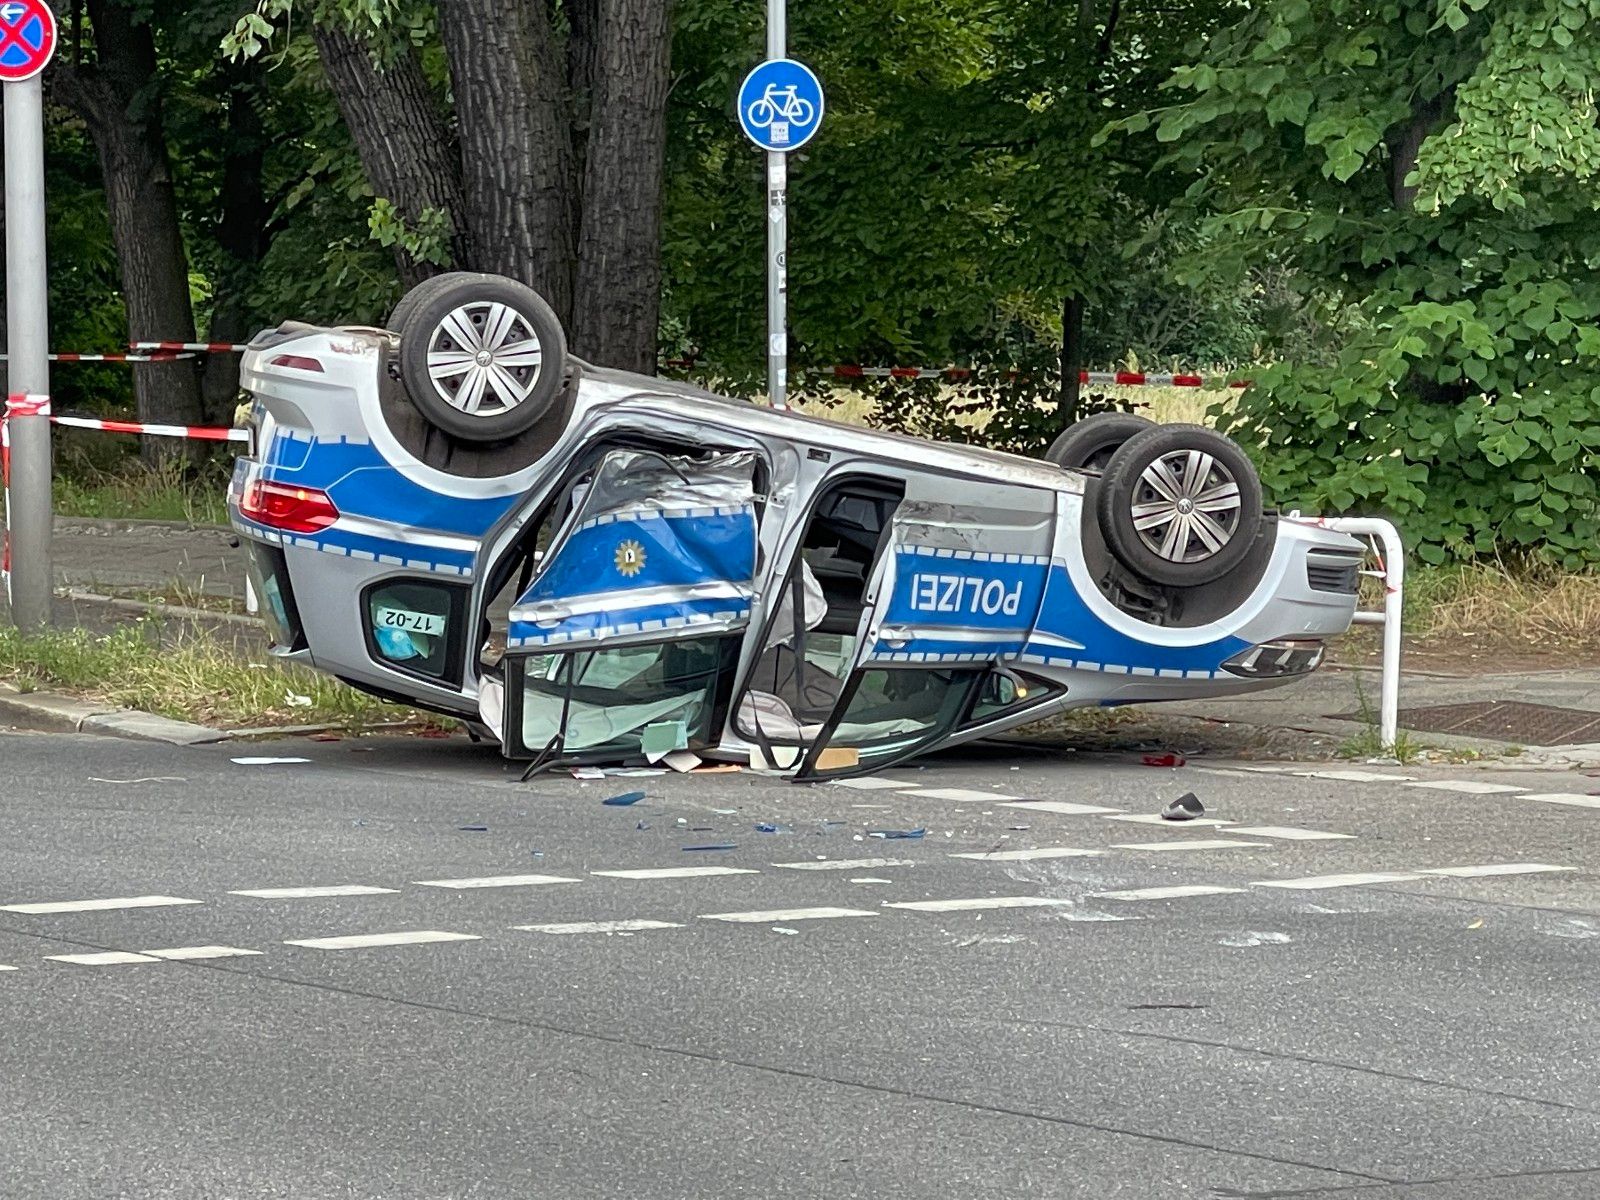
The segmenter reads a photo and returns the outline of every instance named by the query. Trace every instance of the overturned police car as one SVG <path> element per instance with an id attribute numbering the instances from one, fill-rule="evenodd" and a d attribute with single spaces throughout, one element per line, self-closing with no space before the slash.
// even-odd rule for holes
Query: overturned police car
<path id="1" fill-rule="evenodd" d="M 1237 445 L 1201 426 L 1160 426 L 1120 413 L 1070 427 L 1043 461 L 873 431 L 714 395 L 685 384 L 592 367 L 567 355 L 561 325 L 536 293 L 506 278 L 457 273 L 426 281 L 403 299 L 386 329 L 289 324 L 257 336 L 243 358 L 243 384 L 251 396 L 252 452 L 237 463 L 228 499 L 278 655 L 320 669 L 370 693 L 458 717 L 514 757 L 540 765 L 625 764 L 676 754 L 794 768 L 801 780 L 858 774 L 1071 708 L 1229 695 L 1288 682 L 1312 670 L 1353 616 L 1361 548 L 1349 537 L 1263 510 L 1258 478 Z"/>

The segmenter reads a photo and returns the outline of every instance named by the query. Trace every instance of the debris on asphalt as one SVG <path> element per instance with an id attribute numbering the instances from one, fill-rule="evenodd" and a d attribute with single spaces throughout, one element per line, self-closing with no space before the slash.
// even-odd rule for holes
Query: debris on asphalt
<path id="1" fill-rule="evenodd" d="M 141 777 L 129 779 L 115 779 L 96 777 L 87 777 L 88 781 L 116 785 L 128 785 L 161 782 L 187 782 L 185 777 Z"/>
<path id="2" fill-rule="evenodd" d="M 1193 792 L 1186 792 L 1166 806 L 1160 814 L 1162 819 L 1172 821 L 1186 821 L 1196 819 L 1204 815 L 1205 810 L 1203 804 Z"/>
<path id="3" fill-rule="evenodd" d="M 237 765 L 254 766 L 286 765 L 293 764 L 306 764 L 312 760 L 302 757 L 267 757 L 248 756 L 231 758 L 232 763 Z"/>
<path id="4" fill-rule="evenodd" d="M 641 831 L 646 831 L 650 829 L 649 823 L 641 819 L 636 823 L 636 830 Z"/>
<path id="5" fill-rule="evenodd" d="M 1172 768 L 1186 766 L 1186 759 L 1183 754 L 1175 752 L 1167 752 L 1158 754 L 1146 754 L 1141 758 L 1145 766 Z"/>
<path id="6" fill-rule="evenodd" d="M 459 831 L 476 832 L 487 832 L 489 828 L 485 825 L 467 825 L 458 827 Z"/>
<path id="7" fill-rule="evenodd" d="M 772 932 L 785 935 L 797 935 L 800 931 L 791 927 L 777 926 L 772 926 Z"/>
<path id="8" fill-rule="evenodd" d="M 793 832 L 792 828 L 779 824 L 767 822 L 760 822 L 755 824 L 754 828 L 758 832 L 766 834 L 785 834 Z"/>
<path id="9" fill-rule="evenodd" d="M 578 767 L 571 770 L 573 778 L 581 780 L 603 780 L 606 776 L 605 771 L 596 767 Z"/>
<path id="10" fill-rule="evenodd" d="M 719 851 L 730 851 L 738 848 L 736 843 L 716 843 L 712 844 L 693 845 L 681 847 L 684 852 Z"/>
<path id="11" fill-rule="evenodd" d="M 1484 918 L 1479 918 L 1470 923 L 1466 928 L 1469 930 L 1475 930 L 1481 928 L 1485 923 Z"/>
<path id="12" fill-rule="evenodd" d="M 892 881 L 888 879 L 875 877 L 853 877 L 847 881 L 852 884 L 890 884 Z"/>
<path id="13" fill-rule="evenodd" d="M 698 755 L 685 749 L 672 752 L 665 755 L 660 761 L 672 770 L 679 773 L 687 773 L 699 767 L 702 761 Z"/>
<path id="14" fill-rule="evenodd" d="M 674 752 L 687 749 L 688 741 L 687 724 L 683 719 L 652 722 L 645 726 L 641 736 L 641 749 L 647 761 L 652 764 L 659 762 Z"/>
<path id="15" fill-rule="evenodd" d="M 1031 827 L 1028 825 L 1015 825 L 1008 827 L 1010 831 L 1027 831 Z"/>
<path id="16" fill-rule="evenodd" d="M 538 858 L 544 858 L 544 852 L 540 850 L 535 849 L 530 851 L 531 856 Z"/>
<path id="17" fill-rule="evenodd" d="M 720 808 L 710 810 L 716 815 L 736 815 L 738 810 L 736 809 Z"/>
<path id="18" fill-rule="evenodd" d="M 606 806 L 631 806 L 646 798 L 646 793 L 642 791 L 631 791 L 606 798 L 601 803 Z"/>
<path id="19" fill-rule="evenodd" d="M 704 764 L 696 767 L 693 773 L 702 774 L 715 774 L 738 773 L 743 769 L 738 764 L 724 763 L 722 764 Z"/>
<path id="20" fill-rule="evenodd" d="M 869 837 L 888 840 L 911 839 L 923 839 L 927 832 L 925 828 L 919 828 L 914 830 L 875 830 L 869 831 Z"/>
<path id="21" fill-rule="evenodd" d="M 329 732 L 320 732 L 309 735 L 308 740 L 319 742 L 337 742 L 343 740 L 342 735 Z"/>

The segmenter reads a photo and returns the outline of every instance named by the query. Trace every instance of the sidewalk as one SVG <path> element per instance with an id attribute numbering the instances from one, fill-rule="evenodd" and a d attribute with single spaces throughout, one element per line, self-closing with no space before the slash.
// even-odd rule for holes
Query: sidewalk
<path id="1" fill-rule="evenodd" d="M 1328 758 L 1370 728 L 1363 720 L 1339 716 L 1369 710 L 1374 725 L 1380 689 L 1379 671 L 1363 666 L 1330 666 L 1293 685 L 1223 701 L 1211 700 L 1082 714 L 1065 723 L 1048 722 L 1028 735 L 1082 748 L 1133 749 L 1141 746 L 1289 758 Z M 182 605 L 189 598 L 243 602 L 245 583 L 242 554 L 230 545 L 232 532 L 222 527 L 195 527 L 179 522 L 124 521 L 58 517 L 54 547 L 58 594 L 56 621 L 102 628 L 138 618 L 139 610 L 125 602 L 114 605 L 72 597 L 68 592 L 91 592 Z M 1484 674 L 1402 670 L 1401 711 L 1439 706 L 1497 702 L 1519 702 L 1600 715 L 1600 668 Z M 1568 747 L 1538 745 L 1535 738 L 1461 736 L 1423 731 L 1412 734 L 1415 743 L 1454 752 L 1499 755 L 1516 746 L 1520 752 L 1501 761 L 1532 766 L 1600 766 L 1600 733 Z M 261 638 L 255 627 L 233 619 L 201 620 L 251 642 Z"/>

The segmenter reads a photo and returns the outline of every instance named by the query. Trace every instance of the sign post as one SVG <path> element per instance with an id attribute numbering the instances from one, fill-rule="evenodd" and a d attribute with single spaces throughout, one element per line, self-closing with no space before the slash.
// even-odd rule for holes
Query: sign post
<path id="1" fill-rule="evenodd" d="M 819 129 L 824 107 L 823 90 L 813 71 L 786 57 L 786 0 L 768 0 L 767 60 L 755 68 L 743 81 L 738 98 L 739 120 L 747 136 L 767 154 L 768 338 L 769 398 L 772 407 L 787 408 L 787 154 L 809 141 Z"/>
<path id="2" fill-rule="evenodd" d="M 42 85 L 39 76 L 56 50 L 56 22 L 44 0 L 0 0 L 0 79 L 3 83 L 6 241 L 6 288 L 9 383 L 4 430 L 9 470 L 6 485 L 6 544 L 7 586 L 13 624 L 25 631 L 43 630 L 51 621 L 52 587 L 51 547 L 52 513 L 48 345 L 48 299 L 46 271 Z"/>

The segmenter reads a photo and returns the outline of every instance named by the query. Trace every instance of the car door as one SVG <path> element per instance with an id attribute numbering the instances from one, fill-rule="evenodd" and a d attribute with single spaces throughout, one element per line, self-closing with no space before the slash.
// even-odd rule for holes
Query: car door
<path id="1" fill-rule="evenodd" d="M 570 507 L 529 584 L 510 608 L 505 657 L 503 746 L 509 756 L 578 761 L 643 755 L 653 760 L 673 751 L 702 749 L 717 740 L 754 594 L 758 535 L 757 455 L 750 451 L 679 457 L 648 450 L 614 449 L 569 488 Z"/>
<path id="2" fill-rule="evenodd" d="M 1047 490 L 925 475 L 911 479 L 874 566 L 850 672 L 835 709 L 801 763 L 797 779 L 831 778 L 877 770 L 922 752 L 950 734 L 966 717 L 984 681 L 996 665 L 1020 654 L 1036 622 L 1049 573 L 1056 525 L 1057 493 Z"/>

